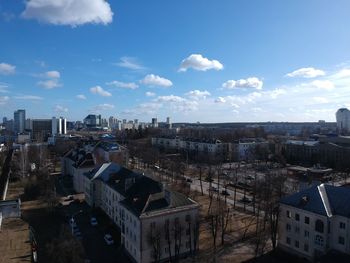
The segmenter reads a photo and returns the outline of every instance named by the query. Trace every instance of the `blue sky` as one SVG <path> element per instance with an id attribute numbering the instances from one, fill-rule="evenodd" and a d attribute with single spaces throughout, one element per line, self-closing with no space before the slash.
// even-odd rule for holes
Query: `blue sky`
<path id="1" fill-rule="evenodd" d="M 111 116 L 148 121 L 153 117 L 163 120 L 169 115 L 174 122 L 186 121 L 196 122 L 277 121 L 300 121 L 335 120 L 335 111 L 340 107 L 350 107 L 350 28 L 350 1 L 302 0 L 269 0 L 263 1 L 243 0 L 239 1 L 189 0 L 168 1 L 160 0 L 141 1 L 67 0 L 33 0 L 29 1 L 0 1 L 0 108 L 3 116 L 13 118 L 13 111 L 19 108 L 26 108 L 28 118 L 42 118 L 64 116 L 71 120 L 80 120 L 90 113 L 100 113 L 107 118 Z"/>

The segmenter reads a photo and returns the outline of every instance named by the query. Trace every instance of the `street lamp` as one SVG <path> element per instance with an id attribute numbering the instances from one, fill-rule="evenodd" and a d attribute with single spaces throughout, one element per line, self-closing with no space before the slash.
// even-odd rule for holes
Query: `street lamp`
<path id="1" fill-rule="evenodd" d="M 74 234 L 73 227 L 73 226 L 75 222 L 74 221 L 74 217 L 78 214 L 83 212 L 83 210 L 79 210 L 78 212 L 74 213 L 71 217 L 70 224 L 71 222 L 71 228 L 72 236 Z"/>

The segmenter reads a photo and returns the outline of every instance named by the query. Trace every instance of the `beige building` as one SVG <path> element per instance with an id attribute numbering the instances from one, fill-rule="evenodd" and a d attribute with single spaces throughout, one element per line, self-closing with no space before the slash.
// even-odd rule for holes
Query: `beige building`
<path id="1" fill-rule="evenodd" d="M 345 254 L 350 255 L 350 188 L 342 187 L 338 187 L 322 184 L 304 190 L 287 197 L 281 199 L 280 206 L 278 241 L 278 246 L 285 251 L 292 253 L 309 260 L 315 260 L 333 251 Z"/>
<path id="2" fill-rule="evenodd" d="M 90 171 L 84 174 L 84 185 L 86 201 L 93 207 L 100 207 L 113 221 L 120 228 L 121 234 L 121 242 L 128 255 L 136 262 L 142 262 L 165 261 L 172 257 L 173 259 L 178 258 L 194 253 L 198 248 L 199 225 L 198 221 L 199 205 L 195 202 L 182 194 L 165 189 L 162 184 L 148 177 L 131 171 L 121 166 L 114 163 L 105 163 Z"/>

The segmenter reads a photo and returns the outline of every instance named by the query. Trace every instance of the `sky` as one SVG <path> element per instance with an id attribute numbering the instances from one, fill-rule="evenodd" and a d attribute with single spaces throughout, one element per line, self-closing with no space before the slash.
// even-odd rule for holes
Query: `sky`
<path id="1" fill-rule="evenodd" d="M 13 118 L 13 111 L 24 108 L 28 118 L 49 118 L 60 115 L 70 120 L 81 120 L 89 114 L 100 114 L 106 118 L 113 116 L 119 119 L 137 119 L 149 122 L 153 116 L 162 122 L 169 115 L 173 122 L 212 122 L 315 121 L 321 120 L 335 121 L 335 111 L 341 107 L 350 107 L 350 0 L 267 0 L 263 1 L 253 0 L 151 0 L 147 1 L 133 0 L 48 0 L 10 1 L 0 0 L 0 107 L 1 117 Z"/>

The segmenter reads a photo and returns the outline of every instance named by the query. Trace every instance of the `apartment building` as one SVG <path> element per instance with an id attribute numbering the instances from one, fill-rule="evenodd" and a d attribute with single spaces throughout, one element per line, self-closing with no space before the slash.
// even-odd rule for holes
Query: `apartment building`
<path id="1" fill-rule="evenodd" d="M 310 261 L 321 257 L 330 252 L 334 252 L 350 255 L 350 188 L 344 187 L 338 187 L 322 184 L 301 191 L 292 195 L 282 198 L 280 202 L 280 210 L 278 236 L 278 246 L 285 251 L 295 254 Z"/>
<path id="2" fill-rule="evenodd" d="M 84 179 L 85 197 L 88 204 L 93 207 L 100 207 L 121 230 L 121 242 L 126 252 L 134 262 L 144 262 L 165 261 L 170 258 L 179 258 L 192 253 L 198 249 L 198 219 L 199 207 L 197 203 L 182 194 L 168 190 L 160 183 L 143 175 L 134 172 L 114 163 L 105 163 L 84 174 Z"/>
<path id="3" fill-rule="evenodd" d="M 228 151 L 228 144 L 223 143 L 219 140 L 215 139 L 196 139 L 190 138 L 172 137 L 165 136 L 161 137 L 156 137 L 152 138 L 152 145 L 166 150 L 182 150 L 192 154 L 201 154 L 199 153 L 208 154 L 214 156 L 218 158 L 225 159 L 227 155 Z"/>

